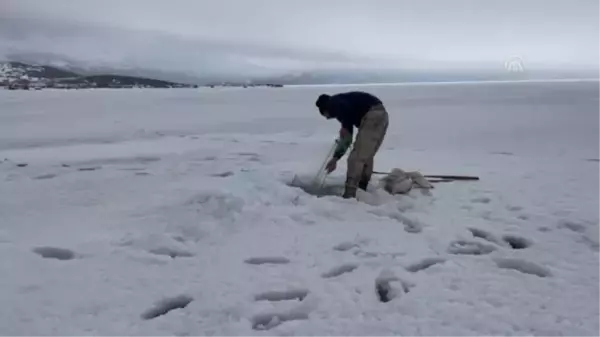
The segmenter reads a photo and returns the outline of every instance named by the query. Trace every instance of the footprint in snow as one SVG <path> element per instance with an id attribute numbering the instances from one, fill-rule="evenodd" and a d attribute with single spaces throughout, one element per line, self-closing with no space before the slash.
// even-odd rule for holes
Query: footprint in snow
<path id="1" fill-rule="evenodd" d="M 299 320 L 308 320 L 308 313 L 300 311 L 289 311 L 291 312 L 269 313 L 264 313 L 253 316 L 251 321 L 253 330 L 269 330 L 283 323 L 288 321 Z"/>
<path id="2" fill-rule="evenodd" d="M 447 250 L 449 254 L 462 255 L 483 255 L 488 254 L 496 250 L 495 246 L 474 241 L 458 240 L 451 243 Z"/>
<path id="3" fill-rule="evenodd" d="M 360 246 L 357 243 L 353 242 L 343 242 L 333 247 L 334 250 L 339 251 L 347 251 Z"/>
<path id="4" fill-rule="evenodd" d="M 473 237 L 480 238 L 494 244 L 500 244 L 500 240 L 492 233 L 482 229 L 472 227 L 467 229 L 472 233 Z"/>
<path id="5" fill-rule="evenodd" d="M 355 248 L 361 247 L 359 242 L 351 241 L 345 241 L 333 246 L 333 250 L 335 250 L 339 252 L 345 252 Z"/>
<path id="6" fill-rule="evenodd" d="M 248 161 L 258 162 L 261 161 L 260 156 L 259 154 L 251 152 L 241 152 L 236 154 L 241 157 L 248 157 Z"/>
<path id="7" fill-rule="evenodd" d="M 508 156 L 513 156 L 514 154 L 514 153 L 506 151 L 498 151 L 494 152 L 491 152 L 492 154 Z"/>
<path id="8" fill-rule="evenodd" d="M 148 252 L 156 255 L 167 256 L 168 256 L 174 259 L 180 257 L 192 257 L 195 255 L 194 254 L 190 252 L 183 249 L 171 247 L 159 247 L 148 250 Z"/>
<path id="9" fill-rule="evenodd" d="M 521 206 L 506 206 L 507 210 L 514 212 L 522 211 L 523 209 L 523 207 Z"/>
<path id="10" fill-rule="evenodd" d="M 392 273 L 389 269 L 384 269 L 378 276 L 375 280 L 375 292 L 380 302 L 385 303 L 392 301 L 394 299 L 399 297 L 404 294 L 408 293 L 414 284 L 408 282 L 399 278 Z"/>
<path id="11" fill-rule="evenodd" d="M 78 171 L 93 171 L 101 169 L 101 167 L 100 166 L 97 166 L 93 167 L 84 167 L 78 168 Z"/>
<path id="12" fill-rule="evenodd" d="M 409 271 L 410 272 L 417 272 L 431 267 L 437 264 L 440 264 L 446 262 L 446 259 L 437 257 L 434 257 L 430 258 L 426 258 L 421 260 L 406 267 L 405 269 Z"/>
<path id="13" fill-rule="evenodd" d="M 290 260 L 284 257 L 280 257 L 275 256 L 271 257 L 255 257 L 249 258 L 244 261 L 245 263 L 254 265 L 273 264 L 287 264 L 291 261 Z"/>
<path id="14" fill-rule="evenodd" d="M 482 229 L 474 228 L 468 228 L 474 237 L 482 239 L 487 241 L 491 243 L 503 246 L 508 246 L 513 249 L 522 249 L 530 247 L 532 245 L 532 241 L 524 237 L 512 234 L 503 235 L 500 239 L 492 233 Z"/>
<path id="15" fill-rule="evenodd" d="M 126 167 L 124 168 L 120 168 L 117 170 L 124 171 L 143 171 L 146 169 L 143 167 Z"/>
<path id="16" fill-rule="evenodd" d="M 276 291 L 270 291 L 261 293 L 254 296 L 255 301 L 279 301 L 294 300 L 303 301 L 308 294 L 310 292 L 306 289 L 290 289 L 292 290 Z"/>
<path id="17" fill-rule="evenodd" d="M 516 215 L 517 219 L 525 221 L 529 219 L 531 217 L 527 214 L 523 213 L 522 212 L 524 208 L 521 206 L 508 206 L 505 208 L 511 212 L 516 213 L 518 213 Z"/>
<path id="18" fill-rule="evenodd" d="M 85 163 L 81 163 L 81 165 L 99 165 L 97 166 L 106 165 L 125 165 L 146 164 L 159 161 L 162 159 L 160 157 L 144 156 L 139 156 L 135 157 L 111 158 L 102 158 L 86 161 Z"/>
<path id="19" fill-rule="evenodd" d="M 367 251 L 360 249 L 357 250 L 353 252 L 353 254 L 358 257 L 365 258 L 374 258 L 382 256 L 385 257 L 389 257 L 393 259 L 404 256 L 407 254 L 404 252 L 381 252 Z"/>
<path id="20" fill-rule="evenodd" d="M 587 226 L 579 222 L 567 219 L 565 220 L 560 220 L 558 224 L 559 229 L 560 228 L 564 228 L 574 232 L 579 233 L 585 232 Z"/>
<path id="21" fill-rule="evenodd" d="M 541 277 L 548 277 L 552 276 L 551 271 L 547 268 L 536 263 L 516 258 L 497 258 L 493 260 L 499 268 L 506 269 L 512 269 L 522 273 L 529 274 Z"/>
<path id="22" fill-rule="evenodd" d="M 57 174 L 45 174 L 43 175 L 42 175 L 34 177 L 34 179 L 39 180 L 44 180 L 51 179 L 57 177 Z"/>
<path id="23" fill-rule="evenodd" d="M 599 237 L 591 238 L 586 235 L 582 235 L 578 241 L 579 242 L 583 243 L 585 245 L 591 250 L 595 252 L 596 252 L 600 251 L 600 242 L 598 242 L 598 238 Z"/>
<path id="24" fill-rule="evenodd" d="M 365 258 L 374 258 L 379 256 L 379 254 L 375 252 L 368 252 L 360 250 L 354 252 L 354 255 L 358 257 Z"/>
<path id="25" fill-rule="evenodd" d="M 358 268 L 358 265 L 354 263 L 346 263 L 348 264 L 343 264 L 335 267 L 324 273 L 322 275 L 323 278 L 330 278 L 337 277 L 343 274 L 351 272 Z"/>
<path id="26" fill-rule="evenodd" d="M 37 247 L 33 249 L 33 252 L 43 257 L 43 258 L 63 260 L 70 260 L 75 258 L 76 254 L 72 250 L 58 247 L 43 246 L 41 247 Z"/>
<path id="27" fill-rule="evenodd" d="M 524 249 L 529 247 L 532 245 L 532 241 L 526 238 L 520 236 L 508 234 L 502 237 L 502 240 L 508 244 L 512 249 Z"/>
<path id="28" fill-rule="evenodd" d="M 580 238 L 576 241 L 583 243 L 592 250 L 596 252 L 600 250 L 600 244 L 597 239 L 597 234 L 594 238 L 590 238 L 587 233 L 588 227 L 593 228 L 594 224 L 590 222 L 581 222 L 568 219 L 563 219 L 558 222 L 558 228 L 566 229 L 580 235 Z"/>
<path id="29" fill-rule="evenodd" d="M 161 300 L 155 303 L 153 307 L 145 311 L 141 316 L 144 320 L 148 320 L 164 315 L 173 310 L 182 309 L 188 306 L 193 300 L 192 296 L 184 295 L 179 295 L 179 296 L 167 298 Z"/>
<path id="30" fill-rule="evenodd" d="M 491 199 L 488 197 L 477 197 L 470 200 L 472 201 L 470 202 L 477 203 L 487 204 L 491 202 Z"/>
<path id="31" fill-rule="evenodd" d="M 213 174 L 211 176 L 215 177 L 219 177 L 223 178 L 228 177 L 233 175 L 235 174 L 231 171 L 225 171 L 225 172 Z"/>

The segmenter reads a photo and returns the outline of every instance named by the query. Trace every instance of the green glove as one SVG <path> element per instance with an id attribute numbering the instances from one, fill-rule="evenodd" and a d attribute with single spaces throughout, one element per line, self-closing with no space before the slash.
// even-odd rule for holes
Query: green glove
<path id="1" fill-rule="evenodd" d="M 333 157 L 339 160 L 346 153 L 352 143 L 352 138 L 343 138 L 335 140 L 337 144 Z"/>

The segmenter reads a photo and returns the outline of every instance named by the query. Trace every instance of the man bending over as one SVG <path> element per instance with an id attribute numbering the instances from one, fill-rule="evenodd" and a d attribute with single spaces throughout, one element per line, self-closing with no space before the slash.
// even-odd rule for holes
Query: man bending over
<path id="1" fill-rule="evenodd" d="M 371 94 L 364 92 L 355 91 L 333 95 L 321 94 L 316 101 L 316 105 L 323 116 L 328 119 L 336 118 L 341 124 L 341 128 L 339 132 L 339 141 L 333 156 L 327 165 L 328 174 L 336 169 L 337 161 L 343 157 L 352 143 L 354 126 L 359 130 L 352 150 L 348 158 L 347 176 L 343 198 L 356 198 L 357 187 L 366 191 L 373 172 L 374 158 L 384 139 L 389 124 L 387 112 L 380 99 Z"/>

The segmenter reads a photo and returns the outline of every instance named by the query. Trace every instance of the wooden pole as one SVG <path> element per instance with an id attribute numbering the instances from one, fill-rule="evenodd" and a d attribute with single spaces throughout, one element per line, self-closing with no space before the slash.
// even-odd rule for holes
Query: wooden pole
<path id="1" fill-rule="evenodd" d="M 471 176 L 451 175 L 424 175 L 425 178 L 433 178 L 447 180 L 464 180 L 473 181 L 480 180 L 480 178 L 476 176 Z M 386 175 L 390 173 L 390 172 L 373 171 L 373 174 L 379 174 L 383 175 L 384 174 Z"/>

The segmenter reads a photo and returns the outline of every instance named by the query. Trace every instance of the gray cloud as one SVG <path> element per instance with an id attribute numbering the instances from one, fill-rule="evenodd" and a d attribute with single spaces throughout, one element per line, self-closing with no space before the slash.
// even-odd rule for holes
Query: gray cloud
<path id="1" fill-rule="evenodd" d="M 480 68 L 501 68 L 508 57 L 519 56 L 529 68 L 581 68 L 598 69 L 598 0 L 526 0 L 522 1 L 472 0 L 420 0 L 368 0 L 290 1 L 271 0 L 167 1 L 137 0 L 74 1 L 0 0 L 0 54 L 47 53 L 65 55 L 72 59 L 96 65 L 151 68 L 168 71 L 190 71 L 199 74 L 236 74 L 245 75 L 270 74 L 317 69 L 356 68 L 457 69 Z"/>

